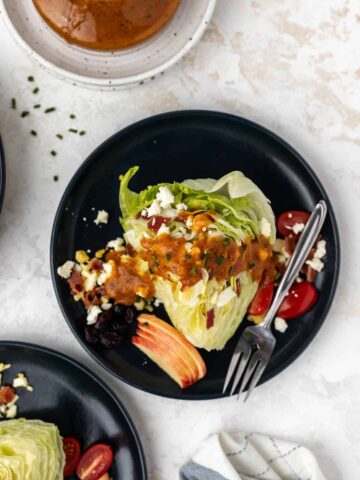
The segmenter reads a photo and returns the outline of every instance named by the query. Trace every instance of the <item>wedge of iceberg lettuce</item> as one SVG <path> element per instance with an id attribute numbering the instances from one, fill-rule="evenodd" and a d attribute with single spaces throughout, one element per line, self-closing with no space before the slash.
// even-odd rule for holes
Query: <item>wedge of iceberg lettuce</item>
<path id="1" fill-rule="evenodd" d="M 181 205 L 189 212 L 203 212 L 210 211 L 214 213 L 214 228 L 220 233 L 235 240 L 239 243 L 265 235 L 269 238 L 269 243 L 274 243 L 276 235 L 275 218 L 268 200 L 259 188 L 241 172 L 237 171 L 229 173 L 218 180 L 210 179 L 185 180 L 184 182 L 164 183 L 148 187 L 139 193 L 129 190 L 129 182 L 139 169 L 133 166 L 121 179 L 120 194 L 121 222 L 125 232 L 125 239 L 137 251 L 141 251 L 141 241 L 144 236 L 157 236 L 149 228 L 141 213 L 156 203 L 161 186 L 166 187 L 171 192 L 173 199 L 171 207 L 164 210 L 164 216 L 175 216 L 167 223 L 172 232 L 176 231 L 176 207 Z M 244 317 L 258 287 L 258 283 L 252 280 L 251 273 L 246 271 L 242 272 L 236 277 L 230 277 L 225 281 L 218 282 L 213 277 L 211 280 L 204 269 L 203 279 L 195 285 L 182 289 L 182 283 L 170 275 L 170 279 L 158 276 L 154 279 L 156 296 L 163 303 L 172 323 L 195 346 L 209 350 L 216 349 L 221 350 L 233 335 Z"/>

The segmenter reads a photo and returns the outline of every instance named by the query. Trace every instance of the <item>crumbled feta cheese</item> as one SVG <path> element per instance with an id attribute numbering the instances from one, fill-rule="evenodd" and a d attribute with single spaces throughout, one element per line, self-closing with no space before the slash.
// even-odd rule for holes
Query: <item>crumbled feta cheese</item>
<path id="1" fill-rule="evenodd" d="M 112 308 L 112 304 L 110 303 L 102 303 L 101 307 L 103 309 L 101 310 L 107 311 L 111 309 Z"/>
<path id="2" fill-rule="evenodd" d="M 124 242 L 125 241 L 121 238 L 117 238 L 117 239 L 110 241 L 107 243 L 107 247 L 116 251 L 122 250 Z"/>
<path id="3" fill-rule="evenodd" d="M 295 223 L 292 228 L 292 230 L 294 233 L 296 235 L 303 231 L 305 226 L 303 223 Z"/>
<path id="4" fill-rule="evenodd" d="M 98 316 L 101 312 L 101 308 L 98 306 L 93 306 L 89 308 L 87 316 L 87 323 L 88 325 L 92 325 L 96 323 Z"/>
<path id="5" fill-rule="evenodd" d="M 193 223 L 192 217 L 190 216 L 189 216 L 186 221 L 186 227 L 190 229 L 192 227 Z"/>
<path id="6" fill-rule="evenodd" d="M 0 373 L 3 372 L 8 369 L 11 368 L 11 364 L 0 363 Z"/>
<path id="7" fill-rule="evenodd" d="M 146 217 L 147 217 L 147 210 L 145 209 L 144 208 L 141 212 L 141 216 Z"/>
<path id="8" fill-rule="evenodd" d="M 85 217 L 83 217 L 83 221 L 86 222 L 87 220 L 87 218 Z"/>
<path id="9" fill-rule="evenodd" d="M 145 307 L 145 303 L 144 299 L 139 299 L 138 301 L 134 302 L 134 304 L 135 308 L 139 311 L 143 310 Z"/>
<path id="10" fill-rule="evenodd" d="M 17 377 L 13 380 L 13 387 L 17 389 L 17 388 L 24 387 L 22 388 L 27 388 L 29 385 L 27 377 L 23 374 L 19 373 Z"/>
<path id="11" fill-rule="evenodd" d="M 6 410 L 6 418 L 11 419 L 16 417 L 17 413 L 17 407 L 16 405 L 12 405 L 9 409 Z"/>
<path id="12" fill-rule="evenodd" d="M 276 330 L 282 333 L 283 333 L 287 330 L 288 326 L 287 322 L 282 318 L 280 317 L 275 317 L 275 320 L 274 325 Z"/>
<path id="13" fill-rule="evenodd" d="M 152 305 L 146 305 L 145 308 L 147 311 L 152 312 L 153 312 L 154 309 L 153 309 Z"/>
<path id="14" fill-rule="evenodd" d="M 161 306 L 159 305 L 162 304 L 161 299 L 160 301 L 157 297 L 154 302 L 154 306 L 157 307 Z"/>
<path id="15" fill-rule="evenodd" d="M 186 211 L 188 207 L 183 203 L 179 203 L 175 205 L 176 210 L 180 212 L 181 211 Z"/>
<path id="16" fill-rule="evenodd" d="M 271 226 L 267 219 L 266 218 L 262 218 L 260 222 L 260 232 L 264 237 L 269 238 L 271 235 Z"/>
<path id="17" fill-rule="evenodd" d="M 170 218 L 176 217 L 178 213 L 177 210 L 176 210 L 172 208 L 166 208 L 161 211 L 161 214 L 163 217 Z"/>
<path id="18" fill-rule="evenodd" d="M 290 211 L 288 214 L 288 218 L 292 218 L 293 216 L 293 215 Z"/>
<path id="19" fill-rule="evenodd" d="M 320 272 L 323 270 L 324 266 L 324 262 L 318 258 L 314 257 L 313 259 L 309 260 L 306 261 L 307 266 L 308 265 L 315 270 L 315 271 Z"/>
<path id="20" fill-rule="evenodd" d="M 159 202 L 156 200 L 154 200 L 152 204 L 147 209 L 147 214 L 149 217 L 154 216 L 160 215 L 161 214 L 161 210 Z"/>
<path id="21" fill-rule="evenodd" d="M 323 258 L 326 254 L 326 241 L 324 240 L 319 240 L 317 244 L 315 253 L 314 254 L 314 258 L 318 258 L 319 259 Z"/>
<path id="22" fill-rule="evenodd" d="M 73 269 L 75 265 L 75 262 L 68 260 L 62 266 L 58 267 L 57 272 L 59 276 L 65 279 L 68 279 L 71 275 Z"/>
<path id="23" fill-rule="evenodd" d="M 174 196 L 168 187 L 159 187 L 159 191 L 156 196 L 156 200 L 160 203 L 160 207 L 165 209 L 171 207 L 171 206 L 174 202 Z"/>
<path id="24" fill-rule="evenodd" d="M 300 283 L 304 280 L 299 276 L 297 277 L 296 277 L 295 281 L 297 282 L 295 283 Z"/>
<path id="25" fill-rule="evenodd" d="M 96 286 L 99 274 L 95 271 L 90 274 L 87 277 L 84 282 L 84 285 L 85 291 L 89 291 L 93 290 Z"/>
<path id="26" fill-rule="evenodd" d="M 228 303 L 235 297 L 236 297 L 236 293 L 234 291 L 231 287 L 228 287 L 219 294 L 217 299 L 216 304 L 218 307 L 222 307 Z"/>
<path id="27" fill-rule="evenodd" d="M 160 235 L 166 233 L 166 234 L 170 234 L 170 230 L 169 229 L 166 225 L 165 223 L 162 223 L 157 233 L 157 235 Z"/>
<path id="28" fill-rule="evenodd" d="M 107 211 L 103 210 L 99 210 L 97 214 L 97 218 L 93 222 L 97 225 L 102 224 L 106 224 L 108 223 L 109 215 Z"/>

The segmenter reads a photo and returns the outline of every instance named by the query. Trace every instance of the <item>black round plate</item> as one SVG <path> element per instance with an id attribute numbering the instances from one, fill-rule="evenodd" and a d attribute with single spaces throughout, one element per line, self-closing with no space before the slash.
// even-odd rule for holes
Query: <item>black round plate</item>
<path id="1" fill-rule="evenodd" d="M 6 176 L 5 171 L 5 158 L 4 151 L 2 143 L 1 136 L 0 137 L 0 211 L 1 213 L 2 206 L 5 190 L 5 180 Z"/>
<path id="2" fill-rule="evenodd" d="M 31 344 L 7 341 L 0 341 L 0 362 L 10 363 L 12 368 L 4 372 L 4 383 L 11 383 L 12 379 L 20 372 L 25 372 L 31 385 L 35 388 L 33 392 L 21 391 L 18 403 L 18 416 L 29 419 L 38 419 L 56 424 L 63 437 L 74 437 L 78 438 L 84 450 L 95 443 L 102 442 L 109 444 L 114 452 L 114 460 L 110 472 L 112 479 L 133 480 L 143 480 L 147 478 L 145 462 L 140 441 L 127 412 L 119 400 L 109 388 L 92 372 L 74 360 L 55 351 Z M 69 479 L 77 479 L 74 473 Z"/>
<path id="3" fill-rule="evenodd" d="M 120 235 L 118 195 L 119 184 L 118 177 L 133 165 L 140 165 L 141 169 L 131 183 L 131 188 L 138 191 L 148 185 L 160 182 L 206 177 L 218 178 L 233 170 L 241 170 L 259 186 L 271 201 L 276 214 L 291 209 L 312 210 L 318 200 L 325 199 L 329 207 L 329 213 L 323 231 L 327 244 L 326 268 L 318 277 L 316 284 L 319 291 L 319 299 L 315 307 L 304 316 L 291 322 L 286 333 L 278 335 L 276 350 L 261 381 L 266 381 L 289 365 L 306 347 L 314 337 L 324 320 L 334 297 L 338 276 L 340 256 L 339 238 L 334 214 L 328 197 L 316 176 L 300 155 L 281 139 L 264 128 L 245 119 L 226 114 L 207 111 L 183 111 L 160 115 L 143 120 L 117 133 L 103 144 L 86 160 L 73 177 L 61 201 L 54 223 L 51 247 L 51 263 L 53 280 L 59 303 L 70 327 L 86 350 L 103 366 L 118 377 L 134 386 L 159 395 L 185 399 L 207 399 L 221 397 L 223 382 L 235 343 L 247 322 L 243 322 L 237 333 L 221 352 L 201 352 L 207 365 L 208 372 L 205 378 L 184 392 L 164 373 L 150 361 L 144 364 L 144 356 L 128 342 L 116 350 L 109 351 L 87 344 L 84 338 L 85 309 L 73 300 L 66 282 L 56 275 L 57 267 L 73 257 L 77 249 L 90 249 L 94 252 L 105 245 L 107 241 Z M 100 228 L 93 223 L 97 209 L 106 209 L 110 214 L 109 224 Z"/>

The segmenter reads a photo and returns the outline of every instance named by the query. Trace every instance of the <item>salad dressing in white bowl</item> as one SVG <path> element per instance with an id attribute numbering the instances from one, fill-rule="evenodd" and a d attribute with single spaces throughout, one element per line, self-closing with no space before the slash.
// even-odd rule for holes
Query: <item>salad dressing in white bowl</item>
<path id="1" fill-rule="evenodd" d="M 0 13 L 6 25 L 16 40 L 25 51 L 42 66 L 46 68 L 62 79 L 96 89 L 116 89 L 138 84 L 151 79 L 177 62 L 199 41 L 209 22 L 215 8 L 216 0 L 182 0 L 174 15 L 166 25 L 155 35 L 146 41 L 133 47 L 116 51 L 100 51 L 83 48 L 68 43 L 50 28 L 38 12 L 32 1 L 16 0 L 0 0 Z"/>

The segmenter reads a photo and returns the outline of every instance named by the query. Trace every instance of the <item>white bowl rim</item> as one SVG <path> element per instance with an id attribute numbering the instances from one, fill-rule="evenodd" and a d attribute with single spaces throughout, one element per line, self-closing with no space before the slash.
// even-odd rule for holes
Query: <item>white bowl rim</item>
<path id="1" fill-rule="evenodd" d="M 196 45 L 203 35 L 212 17 L 216 4 L 217 0 L 208 0 L 207 8 L 201 22 L 189 41 L 174 55 L 169 59 L 156 67 L 139 74 L 118 79 L 112 79 L 112 80 L 96 78 L 77 74 L 63 68 L 59 67 L 52 62 L 46 59 L 32 48 L 22 37 L 13 24 L 9 16 L 3 0 L 0 0 L 0 16 L 3 17 L 5 24 L 19 44 L 29 56 L 35 59 L 38 63 L 59 76 L 65 79 L 82 84 L 87 84 L 92 86 L 116 88 L 116 87 L 127 86 L 145 81 L 160 74 L 175 64 L 187 54 L 192 47 Z"/>

